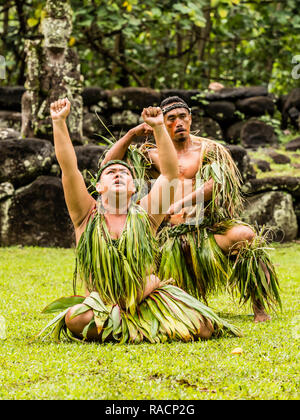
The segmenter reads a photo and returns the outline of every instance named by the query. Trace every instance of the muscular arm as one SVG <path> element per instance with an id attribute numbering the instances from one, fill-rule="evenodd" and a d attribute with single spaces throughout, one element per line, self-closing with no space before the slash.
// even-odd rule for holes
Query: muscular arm
<path id="1" fill-rule="evenodd" d="M 208 180 L 210 181 L 205 182 L 202 186 L 198 188 L 194 191 L 186 196 L 182 199 L 175 202 L 170 208 L 168 212 L 168 214 L 175 214 L 179 213 L 182 209 L 187 207 L 192 206 L 203 201 L 206 202 L 211 200 L 212 196 L 213 187 L 214 183 L 213 179 Z"/>
<path id="2" fill-rule="evenodd" d="M 119 140 L 115 143 L 107 153 L 101 165 L 101 166 L 105 165 L 108 161 L 113 160 L 122 160 L 127 152 L 128 148 L 134 139 L 139 136 L 145 136 L 152 133 L 152 128 L 148 124 L 144 123 L 130 130 Z"/>
<path id="3" fill-rule="evenodd" d="M 134 136 L 134 135 L 130 129 L 126 134 L 111 147 L 107 153 L 104 159 L 101 164 L 102 167 L 104 165 L 111 160 L 122 160 L 124 157 L 126 153 L 128 148 L 133 140 Z"/>
<path id="4" fill-rule="evenodd" d="M 170 181 L 178 177 L 179 173 L 178 168 L 178 159 L 176 151 L 172 141 L 170 137 L 164 124 L 160 124 L 153 127 L 154 135 L 157 147 L 158 158 L 159 164 L 160 174 L 166 177 Z"/>
<path id="5" fill-rule="evenodd" d="M 75 228 L 80 225 L 80 224 L 96 201 L 91 197 L 86 188 L 84 180 L 78 168 L 77 159 L 73 145 L 69 135 L 66 120 L 70 110 L 70 102 L 66 99 L 51 104 L 51 114 L 53 125 L 54 144 L 56 156 L 62 172 L 62 180 L 65 198 L 70 216 Z"/>
<path id="6" fill-rule="evenodd" d="M 76 155 L 69 134 L 66 122 L 66 120 L 62 119 L 55 119 L 52 121 L 53 125 L 53 131 L 55 152 L 57 159 L 63 174 L 69 175 L 78 169 Z"/>
<path id="7" fill-rule="evenodd" d="M 156 228 L 157 229 L 164 217 L 168 209 L 169 205 L 173 203 L 179 174 L 178 169 L 178 160 L 176 150 L 164 124 L 163 120 L 163 116 L 160 108 L 153 108 L 144 111 L 142 115 L 145 121 L 152 126 L 157 147 L 160 165 L 160 170 L 161 174 L 154 184 L 149 194 L 141 200 L 141 206 L 147 209 L 153 220 Z M 175 185 L 170 190 L 170 182 Z"/>
<path id="8" fill-rule="evenodd" d="M 185 197 L 181 200 L 182 202 L 183 207 L 186 207 L 197 204 L 202 198 L 203 196 L 204 202 L 210 201 L 212 197 L 212 193 L 214 181 L 211 178 L 209 181 L 205 182 L 202 186 L 198 188 L 190 194 Z"/>

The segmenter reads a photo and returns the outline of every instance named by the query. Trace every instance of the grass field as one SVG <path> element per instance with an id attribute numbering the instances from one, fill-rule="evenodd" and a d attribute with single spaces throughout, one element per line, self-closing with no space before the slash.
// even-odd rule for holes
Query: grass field
<path id="1" fill-rule="evenodd" d="M 284 155 L 290 158 L 291 162 L 286 164 L 278 164 L 274 163 L 273 159 L 269 156 L 266 150 L 261 148 L 256 151 L 249 151 L 248 153 L 251 158 L 267 161 L 270 165 L 270 171 L 264 172 L 258 169 L 256 164 L 253 165 L 257 173 L 257 178 L 273 177 L 288 176 L 296 177 L 300 177 L 300 170 L 299 165 L 300 161 L 299 157 L 299 153 L 287 151 L 282 147 L 276 150 L 277 153 Z"/>
<path id="2" fill-rule="evenodd" d="M 62 342 L 57 345 L 51 338 L 29 344 L 29 340 L 53 317 L 40 314 L 45 305 L 59 297 L 72 294 L 72 277 L 74 265 L 74 250 L 34 248 L 0 248 L 0 316 L 2 316 L 0 372 L 0 399 L 88 399 L 121 400 L 168 399 L 173 400 L 196 399 L 299 399 L 299 361 L 300 327 L 299 296 L 300 274 L 300 244 L 289 244 L 275 245 L 275 249 L 270 251 L 281 281 L 283 308 L 282 313 L 273 314 L 272 321 L 261 324 L 254 324 L 250 308 L 242 308 L 227 294 L 212 297 L 209 303 L 219 313 L 243 330 L 244 338 L 227 337 L 191 343 L 125 345 L 105 344 L 107 345 Z M 231 352 L 238 347 L 244 351 L 237 355 Z M 3 330 L 6 326 L 6 339 Z"/>

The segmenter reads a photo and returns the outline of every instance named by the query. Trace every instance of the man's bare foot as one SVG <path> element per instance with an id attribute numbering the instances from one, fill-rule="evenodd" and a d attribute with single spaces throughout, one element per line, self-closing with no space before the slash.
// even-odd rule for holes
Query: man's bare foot
<path id="1" fill-rule="evenodd" d="M 254 317 L 254 321 L 255 323 L 262 322 L 270 321 L 271 319 L 272 318 L 268 315 L 260 304 L 253 304 Z"/>
<path id="2" fill-rule="evenodd" d="M 206 340 L 210 338 L 212 335 L 214 331 L 214 328 L 212 322 L 208 319 L 207 319 L 201 324 L 201 328 L 199 338 Z"/>
<path id="3" fill-rule="evenodd" d="M 255 323 L 269 321 L 271 320 L 271 318 L 268 314 L 263 311 L 262 313 L 254 314 L 254 321 Z"/>

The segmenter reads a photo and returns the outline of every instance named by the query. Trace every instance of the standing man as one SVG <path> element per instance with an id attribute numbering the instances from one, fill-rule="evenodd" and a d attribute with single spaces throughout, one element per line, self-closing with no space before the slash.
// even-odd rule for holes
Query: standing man
<path id="1" fill-rule="evenodd" d="M 178 187 L 175 202 L 169 209 L 168 227 L 161 232 L 162 256 L 160 275 L 163 278 L 173 277 L 177 285 L 198 298 L 206 299 L 207 294 L 227 285 L 239 290 L 240 301 L 245 303 L 249 300 L 252 304 L 255 322 L 261 322 L 271 319 L 265 310 L 281 304 L 278 289 L 278 280 L 273 266 L 264 248 L 265 243 L 262 237 L 257 235 L 251 227 L 238 220 L 242 207 L 242 199 L 240 191 L 240 175 L 230 155 L 222 145 L 209 139 L 194 136 L 190 134 L 192 119 L 190 107 L 180 98 L 176 96 L 165 99 L 160 106 L 163 112 L 165 125 L 176 149 L 179 167 L 179 178 L 183 186 Z M 136 134 L 148 133 L 151 129 L 143 124 L 130 131 L 111 148 L 107 155 L 109 159 L 114 158 L 122 159 Z M 160 162 L 156 147 L 143 147 L 144 152 L 156 173 L 160 174 Z M 195 212 L 202 200 L 205 204 L 202 220 L 198 217 L 195 224 Z M 203 181 L 199 187 L 197 181 Z"/>

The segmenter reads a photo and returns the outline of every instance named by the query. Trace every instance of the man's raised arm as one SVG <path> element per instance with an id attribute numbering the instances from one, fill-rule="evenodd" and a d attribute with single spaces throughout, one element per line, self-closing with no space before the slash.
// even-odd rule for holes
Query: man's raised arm
<path id="1" fill-rule="evenodd" d="M 156 143 L 160 165 L 160 170 L 161 174 L 154 184 L 149 194 L 141 200 L 141 205 L 151 214 L 157 228 L 159 226 L 169 207 L 167 206 L 173 203 L 179 175 L 177 154 L 173 143 L 164 124 L 163 114 L 161 109 L 157 107 L 150 107 L 143 110 L 142 116 L 145 122 L 152 127 Z"/>
<path id="2" fill-rule="evenodd" d="M 146 123 L 143 123 L 131 129 L 120 139 L 109 149 L 104 159 L 101 164 L 101 166 L 105 165 L 108 161 L 113 160 L 123 160 L 126 153 L 133 140 L 137 137 L 142 136 L 147 136 L 153 132 L 152 128 Z"/>
<path id="3" fill-rule="evenodd" d="M 78 168 L 77 159 L 73 145 L 69 135 L 66 120 L 70 112 L 71 105 L 68 99 L 64 98 L 52 103 L 50 109 L 53 126 L 54 145 L 56 156 L 62 172 L 62 180 L 66 202 L 70 216 L 75 227 L 79 226 L 82 221 L 95 202 L 88 192 L 83 178 Z"/>

